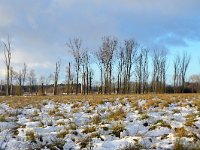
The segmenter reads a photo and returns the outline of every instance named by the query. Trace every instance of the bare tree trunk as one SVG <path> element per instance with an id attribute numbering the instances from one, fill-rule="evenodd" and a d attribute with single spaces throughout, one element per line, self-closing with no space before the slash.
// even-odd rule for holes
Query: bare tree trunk
<path id="1" fill-rule="evenodd" d="M 10 95 L 10 87 L 9 89 L 10 85 L 10 75 L 9 70 L 10 72 L 9 68 L 11 67 L 7 67 L 7 81 L 6 94 L 7 96 Z"/>
<path id="2" fill-rule="evenodd" d="M 13 68 L 11 66 L 10 71 L 10 94 L 13 95 Z"/>
<path id="3" fill-rule="evenodd" d="M 79 86 L 79 80 L 78 77 L 79 79 L 79 74 L 77 70 L 76 83 L 76 96 L 78 94 Z"/>
<path id="4" fill-rule="evenodd" d="M 110 67 L 109 72 L 109 94 L 113 93 L 112 92 L 112 64 L 110 62 L 110 66 L 109 69 Z"/>
<path id="5" fill-rule="evenodd" d="M 6 73 L 7 71 L 6 78 L 6 96 L 10 95 L 10 70 L 11 56 L 11 42 L 9 36 L 8 37 L 7 42 L 3 42 L 4 47 L 4 51 L 5 61 L 4 60 L 6 67 Z"/>
<path id="6" fill-rule="evenodd" d="M 191 55 L 189 55 L 185 52 L 183 55 L 181 62 L 181 70 L 180 68 L 181 72 L 182 88 L 182 93 L 184 93 L 185 84 L 185 80 L 188 67 L 191 59 Z"/>
<path id="7" fill-rule="evenodd" d="M 89 81 L 90 80 L 89 85 L 90 89 L 89 87 L 90 94 L 92 91 L 92 71 L 90 71 Z"/>
<path id="8" fill-rule="evenodd" d="M 60 67 L 61 61 L 57 61 L 59 62 L 56 62 L 56 68 L 54 74 L 54 83 L 53 94 L 56 95 L 57 95 L 57 90 L 58 82 L 58 78 L 60 70 Z"/>
<path id="9" fill-rule="evenodd" d="M 124 65 L 125 70 L 124 75 L 124 93 L 130 93 L 130 81 L 131 75 L 132 65 L 133 65 L 137 50 L 138 45 L 137 42 L 131 39 L 129 40 L 125 40 L 125 46 L 124 51 L 125 49 L 124 56 L 124 61 L 125 67 Z"/>
<path id="10" fill-rule="evenodd" d="M 81 54 L 80 49 L 81 51 L 81 46 L 82 42 L 81 39 L 77 38 L 76 38 L 72 40 L 69 40 L 69 43 L 67 43 L 67 46 L 70 48 L 75 61 L 76 77 L 76 95 L 78 94 L 79 86 L 79 74 L 80 70 L 81 58 Z"/>
<path id="11" fill-rule="evenodd" d="M 153 75 L 153 80 L 152 82 L 153 86 L 153 90 L 155 93 L 159 93 L 164 92 L 165 87 L 165 83 L 166 67 L 166 51 L 164 51 L 154 50 L 153 57 L 153 66 L 154 70 Z"/>
<path id="12" fill-rule="evenodd" d="M 103 94 L 103 72 L 101 68 L 101 94 Z"/>
<path id="13" fill-rule="evenodd" d="M 71 68 L 70 61 L 67 69 L 67 94 L 71 93 L 70 92 L 70 87 L 71 73 Z"/>
<path id="14" fill-rule="evenodd" d="M 117 94 L 119 94 L 120 88 L 120 81 L 119 77 L 120 75 L 118 73 L 117 80 Z"/>
<path id="15" fill-rule="evenodd" d="M 88 96 L 89 93 L 89 74 L 88 65 L 86 68 L 86 90 Z"/>

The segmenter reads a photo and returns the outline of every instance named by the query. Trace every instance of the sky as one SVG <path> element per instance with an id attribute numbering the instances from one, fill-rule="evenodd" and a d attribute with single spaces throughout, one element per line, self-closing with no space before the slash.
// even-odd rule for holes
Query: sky
<path id="1" fill-rule="evenodd" d="M 97 50 L 101 44 L 102 36 L 110 36 L 117 37 L 121 42 L 125 39 L 133 38 L 141 45 L 150 49 L 163 49 L 168 51 L 168 61 L 169 65 L 168 74 L 172 76 L 172 69 L 171 65 L 174 56 L 186 50 L 192 57 L 188 72 L 188 76 L 192 74 L 199 74 L 200 70 L 199 66 L 200 50 L 200 0 L 175 0 L 171 1 L 167 0 L 96 0 L 0 0 L 0 40 L 5 41 L 8 36 L 12 39 L 12 58 L 11 62 L 16 71 L 22 68 L 25 61 L 29 70 L 34 68 L 38 77 L 42 75 L 48 76 L 49 74 L 54 72 L 55 66 L 55 62 L 61 59 L 61 80 L 64 80 L 65 74 L 65 67 L 72 58 L 66 43 L 70 38 L 78 37 L 83 40 L 83 47 L 91 51 Z M 5 69 L 3 51 L 3 47 L 1 43 L 0 48 L 0 79 L 5 79 Z"/>

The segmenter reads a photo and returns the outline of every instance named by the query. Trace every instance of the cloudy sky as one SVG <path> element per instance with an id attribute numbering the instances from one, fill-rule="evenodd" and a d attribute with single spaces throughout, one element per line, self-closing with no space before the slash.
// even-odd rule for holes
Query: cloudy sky
<path id="1" fill-rule="evenodd" d="M 39 77 L 41 74 L 47 75 L 53 72 L 55 63 L 58 59 L 62 59 L 62 65 L 61 76 L 64 77 L 65 66 L 72 58 L 65 43 L 72 37 L 80 37 L 83 41 L 83 47 L 87 48 L 92 51 L 96 49 L 100 46 L 102 36 L 108 35 L 117 37 L 121 40 L 129 38 L 134 38 L 142 45 L 151 49 L 159 48 L 169 50 L 169 64 L 173 60 L 173 56 L 184 51 L 188 51 L 192 56 L 192 60 L 190 65 L 189 74 L 196 74 L 200 73 L 199 63 L 200 51 L 200 0 L 135 0 L 92 0 L 0 0 L 0 39 L 5 40 L 8 35 L 12 38 L 12 66 L 19 70 L 25 61 L 30 69 L 35 69 Z M 0 58 L 1 56 L 0 67 L 0 79 L 4 78 L 3 49 L 1 44 Z"/>

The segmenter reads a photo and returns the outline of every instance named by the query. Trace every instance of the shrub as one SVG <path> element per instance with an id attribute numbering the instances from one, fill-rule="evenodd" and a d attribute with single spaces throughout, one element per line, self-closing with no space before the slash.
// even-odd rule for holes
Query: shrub
<path id="1" fill-rule="evenodd" d="M 69 126 L 69 129 L 72 130 L 76 130 L 77 128 L 75 123 L 73 122 L 71 122 Z"/>
<path id="2" fill-rule="evenodd" d="M 164 127 L 166 127 L 170 129 L 172 128 L 169 124 L 162 120 L 159 120 L 155 122 L 149 129 L 149 130 L 153 130 L 157 128 L 157 126 Z"/>
<path id="3" fill-rule="evenodd" d="M 144 120 L 149 118 L 148 114 L 146 113 L 141 116 L 141 120 Z"/>
<path id="4" fill-rule="evenodd" d="M 190 114 L 186 116 L 186 120 L 185 125 L 188 126 L 193 126 L 196 121 L 198 121 L 196 118 L 196 114 Z"/>
<path id="5" fill-rule="evenodd" d="M 64 141 L 59 139 L 60 140 L 56 140 L 52 141 L 52 143 L 48 145 L 47 144 L 47 148 L 52 149 L 50 150 L 54 150 L 63 149 L 63 147 L 65 143 Z"/>
<path id="6" fill-rule="evenodd" d="M 180 139 L 177 139 L 175 143 L 174 144 L 174 150 L 199 150 L 200 148 L 200 143 L 186 143 Z"/>
<path id="7" fill-rule="evenodd" d="M 64 139 L 63 138 L 69 133 L 67 132 L 69 131 L 65 130 L 63 131 L 62 131 L 58 133 L 57 132 L 57 137 L 60 138 Z"/>
<path id="8" fill-rule="evenodd" d="M 179 137 L 187 137 L 188 133 L 187 129 L 186 131 L 184 127 L 180 127 L 182 128 L 175 128 L 176 136 Z"/>
<path id="9" fill-rule="evenodd" d="M 126 145 L 125 147 L 120 149 L 121 150 L 141 150 L 142 149 L 142 145 L 136 143 L 136 144 L 133 145 L 131 144 Z"/>
<path id="10" fill-rule="evenodd" d="M 116 110 L 118 111 L 111 112 L 111 114 L 106 118 L 109 120 L 113 120 L 118 121 L 116 120 L 121 120 L 126 117 L 126 114 L 122 108 L 120 109 Z"/>
<path id="11" fill-rule="evenodd" d="M 101 121 L 101 119 L 99 115 L 97 115 L 93 117 L 93 123 L 95 124 L 99 124 Z"/>
<path id="12" fill-rule="evenodd" d="M 59 121 L 55 124 L 58 126 L 64 126 L 65 124 L 65 122 L 63 121 Z"/>
<path id="13" fill-rule="evenodd" d="M 124 131 L 122 130 L 125 130 L 125 126 L 123 124 L 119 123 L 118 123 L 114 125 L 113 125 L 111 129 L 113 134 L 117 137 L 121 138 L 120 137 L 120 133 Z"/>
<path id="14" fill-rule="evenodd" d="M 0 122 L 6 122 L 5 116 L 4 115 L 0 115 Z"/>
<path id="15" fill-rule="evenodd" d="M 29 141 L 34 142 L 36 137 L 35 136 L 35 135 L 34 131 L 30 130 L 26 131 L 26 140 Z"/>
<path id="16" fill-rule="evenodd" d="M 95 126 L 89 127 L 87 126 L 83 131 L 82 133 L 89 134 L 87 133 L 95 132 L 96 131 L 96 127 Z"/>
<path id="17" fill-rule="evenodd" d="M 86 137 L 87 138 L 84 138 L 79 141 L 80 143 L 80 145 L 81 149 L 85 148 L 89 145 L 90 141 L 90 138 Z"/>

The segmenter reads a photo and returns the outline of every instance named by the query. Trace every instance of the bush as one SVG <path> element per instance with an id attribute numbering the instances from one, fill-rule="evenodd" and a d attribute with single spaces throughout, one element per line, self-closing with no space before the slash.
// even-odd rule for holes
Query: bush
<path id="1" fill-rule="evenodd" d="M 122 108 L 114 112 L 110 112 L 112 113 L 106 118 L 109 120 L 113 120 L 118 121 L 116 120 L 121 120 L 126 117 L 126 114 Z"/>
<path id="2" fill-rule="evenodd" d="M 89 134 L 87 133 L 95 132 L 96 131 L 96 127 L 95 126 L 89 127 L 87 126 L 83 131 L 82 133 Z"/>
<path id="3" fill-rule="evenodd" d="M 29 130 L 27 131 L 26 132 L 26 140 L 28 141 L 35 142 L 35 137 L 36 139 L 34 131 L 30 130 Z"/>
<path id="4" fill-rule="evenodd" d="M 117 137 L 121 138 L 120 137 L 120 133 L 124 131 L 122 130 L 125 130 L 125 126 L 123 124 L 119 123 L 118 123 L 114 125 L 113 125 L 111 129 L 113 134 Z"/>

